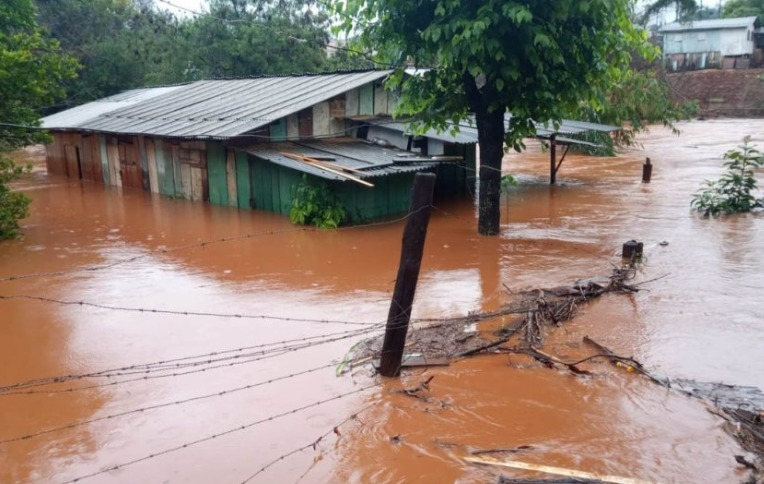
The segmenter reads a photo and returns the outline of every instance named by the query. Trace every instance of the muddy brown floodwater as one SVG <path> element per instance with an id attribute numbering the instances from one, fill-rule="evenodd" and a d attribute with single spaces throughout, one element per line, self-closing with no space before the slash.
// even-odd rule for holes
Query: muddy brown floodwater
<path id="1" fill-rule="evenodd" d="M 364 367 L 338 378 L 334 367 L 357 341 L 381 331 L 396 273 L 402 222 L 330 232 L 295 229 L 284 217 L 192 203 L 59 178 L 38 171 L 19 186 L 34 198 L 23 240 L 0 242 L 0 296 L 0 311 L 0 482 L 183 483 L 301 482 L 492 482 L 499 476 L 534 476 L 507 469 L 477 467 L 462 460 L 476 450 L 530 446 L 505 458 L 662 482 L 739 482 L 747 476 L 732 457 L 743 452 L 703 404 L 602 362 L 586 365 L 594 376 L 583 378 L 500 355 L 474 357 L 445 367 L 408 371 L 400 382 L 381 380 Z M 430 225 L 414 317 L 457 316 L 501 306 L 511 290 L 567 285 L 580 278 L 609 274 L 625 240 L 643 240 L 647 259 L 636 281 L 656 279 L 634 296 L 611 295 L 594 302 L 548 339 L 544 350 L 570 359 L 587 353 L 581 338 L 587 334 L 622 355 L 632 355 L 657 375 L 764 387 L 764 310 L 760 296 L 764 281 L 764 219 L 760 213 L 707 221 L 689 211 L 689 200 L 702 181 L 721 173 L 720 156 L 750 133 L 762 147 L 763 120 L 718 120 L 683 124 L 680 138 L 658 127 L 642 139 L 644 149 L 631 149 L 617 158 L 567 157 L 555 187 L 547 186 L 547 155 L 537 148 L 505 158 L 505 169 L 521 181 L 504 202 L 501 236 L 488 239 L 476 236 L 475 208 L 470 200 L 438 205 Z M 428 401 L 393 392 L 431 377 Z M 16 383 L 48 377 L 99 373 L 90 377 L 12 387 Z M 650 156 L 655 166 L 652 184 L 640 184 L 643 157 Z"/>

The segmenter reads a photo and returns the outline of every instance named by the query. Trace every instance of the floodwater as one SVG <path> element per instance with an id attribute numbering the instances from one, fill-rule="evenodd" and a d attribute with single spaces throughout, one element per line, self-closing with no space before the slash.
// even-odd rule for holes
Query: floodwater
<path id="1" fill-rule="evenodd" d="M 498 477 L 548 477 L 544 475 L 468 463 L 463 459 L 481 450 L 522 448 L 520 452 L 490 455 L 533 463 L 659 482 L 741 482 L 746 476 L 732 456 L 744 453 L 704 404 L 599 361 L 582 365 L 594 374 L 588 378 L 539 367 L 506 355 L 484 355 L 443 367 L 408 371 L 400 381 L 379 379 L 365 366 L 337 378 L 335 367 L 354 343 L 381 332 L 397 270 L 402 221 L 330 232 L 293 228 L 284 217 L 192 203 L 59 178 L 38 171 L 19 186 L 34 198 L 23 240 L 0 242 L 0 430 L 0 482 L 206 483 L 275 482 L 493 482 Z M 643 145 L 612 159 L 568 155 L 553 188 L 546 184 L 548 156 L 532 145 L 527 153 L 506 156 L 504 170 L 521 180 L 504 201 L 501 237 L 477 237 L 474 205 L 469 201 L 438 204 L 431 221 L 413 316 L 436 318 L 498 308 L 510 299 L 509 291 L 570 284 L 577 279 L 609 274 L 626 239 L 644 241 L 646 260 L 635 281 L 647 281 L 637 295 L 610 295 L 583 308 L 579 316 L 549 336 L 544 350 L 569 360 L 592 354 L 581 342 L 586 334 L 620 354 L 635 357 L 658 376 L 764 387 L 764 312 L 759 295 L 764 284 L 764 219 L 760 213 L 708 221 L 689 211 L 689 200 L 703 180 L 721 174 L 721 155 L 750 133 L 764 147 L 764 120 L 716 120 L 683 124 L 680 138 L 659 127 L 642 138 Z M 395 393 L 432 377 L 428 401 Z M 91 377 L 10 387 L 34 379 L 105 372 Z M 645 155 L 655 164 L 652 184 L 639 183 Z"/>

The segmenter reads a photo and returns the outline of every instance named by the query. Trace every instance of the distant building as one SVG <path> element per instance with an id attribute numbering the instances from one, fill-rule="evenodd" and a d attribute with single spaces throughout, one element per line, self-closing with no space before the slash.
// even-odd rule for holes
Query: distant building
<path id="1" fill-rule="evenodd" d="M 661 27 L 658 31 L 662 34 L 663 56 L 669 69 L 674 71 L 716 68 L 732 68 L 743 69 L 761 65 L 761 50 L 756 45 L 756 16 L 746 17 L 696 21 L 685 23 L 672 23 Z"/>

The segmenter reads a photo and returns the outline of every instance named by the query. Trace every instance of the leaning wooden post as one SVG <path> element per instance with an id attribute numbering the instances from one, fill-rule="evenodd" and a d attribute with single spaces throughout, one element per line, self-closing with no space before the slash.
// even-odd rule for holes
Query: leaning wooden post
<path id="1" fill-rule="evenodd" d="M 555 186 L 556 182 L 556 175 L 557 171 L 556 160 L 556 133 L 550 136 L 550 184 Z"/>
<path id="2" fill-rule="evenodd" d="M 419 173 L 415 176 L 407 222 L 403 234 L 401 255 L 396 283 L 388 316 L 379 369 L 381 375 L 389 377 L 399 376 L 400 372 L 405 342 L 416 288 L 431 209 L 436 176 L 431 173 Z"/>

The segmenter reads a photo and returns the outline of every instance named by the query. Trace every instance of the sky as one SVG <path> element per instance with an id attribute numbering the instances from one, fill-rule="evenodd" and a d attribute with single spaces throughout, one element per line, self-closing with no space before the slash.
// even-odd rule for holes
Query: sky
<path id="1" fill-rule="evenodd" d="M 179 8 L 175 8 L 166 2 L 186 9 L 199 12 L 205 10 L 206 2 L 205 0 L 165 0 L 167 1 L 154 0 L 157 7 L 171 12 L 179 16 L 190 15 L 190 13 Z"/>

